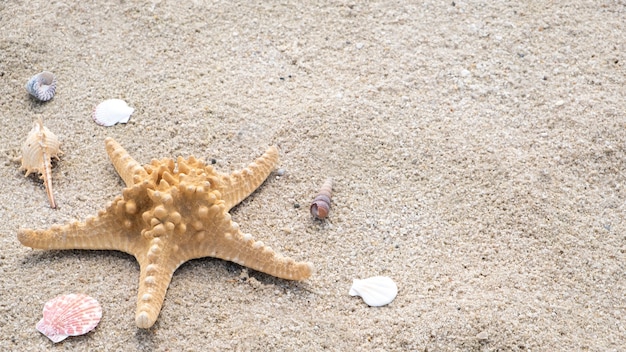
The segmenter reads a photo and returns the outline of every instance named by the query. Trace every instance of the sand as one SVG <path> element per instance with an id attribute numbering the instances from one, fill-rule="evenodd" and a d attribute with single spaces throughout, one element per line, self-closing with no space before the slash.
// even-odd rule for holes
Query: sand
<path id="1" fill-rule="evenodd" d="M 0 351 L 78 350 L 139 351 L 259 350 L 488 351 L 622 350 L 626 344 L 626 221 L 626 128 L 626 31 L 624 1 L 393 1 L 367 2 L 271 0 L 236 4 L 228 1 L 32 1 L 0 2 L 0 112 L 1 116 L 0 271 Z M 243 229 L 287 256 L 314 263 L 318 272 L 305 282 L 289 282 L 211 257 L 187 262 L 175 272 L 157 323 L 149 330 L 136 329 L 134 318 L 139 271 L 134 257 L 115 251 L 40 251 L 21 246 L 16 237 L 19 227 L 45 228 L 94 215 L 123 190 L 123 185 L 104 152 L 105 137 L 114 137 L 142 164 L 156 158 L 194 155 L 215 162 L 216 169 L 225 173 L 240 169 L 274 143 L 280 148 L 282 177 L 273 174 L 261 188 L 230 213 Z M 46 301 L 70 291 L 93 295 L 103 306 L 104 317 L 94 332 L 54 345 L 34 328 Z M 53 170 L 53 189 L 60 209 L 50 209 L 41 181 L 21 173 L 16 158 L 33 121 L 40 117 L 61 140 L 64 154 Z M 348 293 L 353 278 L 387 275 L 400 287 L 398 297 L 388 306 L 373 309 Z M 122 98 L 136 109 L 128 124 L 105 128 L 91 121 L 92 107 L 106 98 Z M 28 78 L 44 69 L 54 72 L 59 82 L 56 97 L 47 103 L 35 102 L 23 89 Z M 326 222 L 313 221 L 307 206 L 328 176 L 335 177 L 332 211 Z"/>

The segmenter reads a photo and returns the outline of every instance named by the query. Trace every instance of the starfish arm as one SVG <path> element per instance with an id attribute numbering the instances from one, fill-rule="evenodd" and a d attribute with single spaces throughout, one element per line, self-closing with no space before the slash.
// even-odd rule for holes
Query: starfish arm
<path id="1" fill-rule="evenodd" d="M 227 211 L 242 201 L 258 188 L 267 178 L 278 163 L 278 149 L 274 146 L 270 146 L 263 155 L 250 164 L 243 170 L 234 172 L 229 175 L 221 175 L 221 184 L 220 191 L 222 198 L 225 202 Z"/>
<path id="2" fill-rule="evenodd" d="M 167 289 L 171 281 L 173 274 L 177 267 L 181 264 L 179 260 L 175 260 L 169 255 L 164 255 L 167 250 L 161 243 L 156 243 L 160 240 L 156 238 L 152 240 L 152 245 L 145 256 L 141 256 L 137 259 L 141 264 L 141 268 L 139 288 L 137 298 L 137 306 L 135 320 L 137 326 L 143 329 L 147 329 L 153 326 L 157 319 L 162 307 Z"/>
<path id="3" fill-rule="evenodd" d="M 232 222 L 230 214 L 223 213 L 224 205 L 215 205 L 208 209 L 207 220 L 203 227 L 196 225 L 197 231 L 192 235 L 194 240 L 181 245 L 181 255 L 189 259 L 207 257 L 214 257 L 234 262 L 238 264 L 277 277 L 292 280 L 303 280 L 309 278 L 314 271 L 313 264 L 306 262 L 297 262 L 290 258 L 281 256 L 260 241 L 255 241 L 251 234 L 242 234 L 237 223 Z M 221 217 L 216 215 L 222 213 Z"/>
<path id="4" fill-rule="evenodd" d="M 131 157 L 129 153 L 112 138 L 109 137 L 105 139 L 106 150 L 116 170 L 127 186 L 130 187 L 141 180 L 146 179 L 148 175 L 145 169 L 135 160 Z"/>
<path id="5" fill-rule="evenodd" d="M 285 257 L 273 251 L 271 247 L 265 245 L 263 242 L 254 240 L 252 234 L 244 234 L 239 230 L 226 240 L 233 243 L 220 248 L 216 251 L 211 249 L 211 253 L 216 252 L 215 257 L 234 262 L 238 264 L 279 278 L 291 280 L 304 280 L 310 277 L 314 271 L 314 267 L 312 263 L 308 262 L 297 262 L 293 259 L 289 257 Z"/>
<path id="6" fill-rule="evenodd" d="M 125 232 L 126 229 L 120 224 L 116 220 L 110 213 L 100 212 L 97 217 L 90 217 L 84 222 L 72 222 L 63 226 L 55 225 L 46 230 L 18 229 L 18 239 L 23 245 L 37 249 L 80 249 L 103 250 L 117 250 L 135 255 L 134 247 L 129 237 Z"/>

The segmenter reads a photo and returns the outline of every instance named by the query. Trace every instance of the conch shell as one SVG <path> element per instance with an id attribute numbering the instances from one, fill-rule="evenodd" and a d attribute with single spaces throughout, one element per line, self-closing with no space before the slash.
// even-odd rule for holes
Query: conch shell
<path id="1" fill-rule="evenodd" d="M 58 155 L 63 153 L 60 150 L 60 143 L 56 135 L 43 125 L 42 119 L 40 117 L 34 124 L 33 128 L 29 133 L 25 141 L 22 146 L 22 154 L 20 170 L 25 170 L 27 176 L 34 172 L 41 174 L 40 177 L 44 182 L 51 208 L 57 208 L 52 191 L 51 164 L 51 158 L 59 159 Z"/>

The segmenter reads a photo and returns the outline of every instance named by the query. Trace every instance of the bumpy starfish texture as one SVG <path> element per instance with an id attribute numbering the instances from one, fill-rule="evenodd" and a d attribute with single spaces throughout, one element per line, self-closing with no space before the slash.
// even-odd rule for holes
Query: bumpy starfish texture
<path id="1" fill-rule="evenodd" d="M 106 138 L 105 143 L 107 152 L 115 168 L 127 186 L 97 217 L 90 217 L 84 223 L 74 222 L 62 226 L 56 225 L 46 230 L 19 229 L 18 238 L 23 245 L 39 249 L 72 249 L 117 250 L 134 255 L 140 265 L 140 280 L 136 316 L 136 323 L 139 328 L 149 329 L 155 322 L 161 309 L 167 288 L 174 272 L 182 263 L 195 258 L 214 257 L 226 260 L 281 278 L 292 280 L 302 280 L 311 276 L 314 267 L 311 263 L 301 262 L 276 254 L 271 248 L 241 232 L 237 223 L 233 222 L 228 211 L 248 196 L 263 183 L 278 162 L 278 150 L 273 146 L 244 170 L 227 175 L 215 172 L 213 168 L 192 157 L 187 158 L 154 160 L 149 164 L 142 167 L 113 138 Z"/>

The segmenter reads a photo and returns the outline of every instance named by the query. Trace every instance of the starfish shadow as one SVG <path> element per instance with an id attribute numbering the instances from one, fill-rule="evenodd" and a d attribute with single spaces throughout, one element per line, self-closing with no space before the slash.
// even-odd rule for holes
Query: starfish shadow
<path id="1" fill-rule="evenodd" d="M 182 264 L 176 271 L 181 278 L 194 275 L 194 272 L 205 270 L 212 271 L 211 276 L 233 282 L 237 281 L 243 283 L 251 279 L 253 279 L 265 286 L 272 286 L 280 289 L 284 291 L 291 290 L 291 293 L 297 295 L 301 293 L 306 294 L 313 292 L 309 287 L 309 283 L 307 282 L 282 279 L 232 262 L 209 257 L 190 260 Z M 173 277 L 172 283 L 177 278 Z M 242 275 L 245 270 L 246 274 Z"/>
<path id="2" fill-rule="evenodd" d="M 149 329 L 137 329 L 134 336 L 135 338 L 136 351 L 154 351 L 158 349 L 158 344 L 156 340 L 156 334 L 153 332 L 159 328 L 159 323 L 157 322 Z"/>
<path id="3" fill-rule="evenodd" d="M 138 273 L 139 269 L 139 265 L 132 255 L 122 252 L 114 250 L 100 250 L 96 251 L 90 250 L 79 250 L 58 250 L 36 251 L 29 252 L 22 258 L 21 263 L 23 267 L 28 268 L 34 267 L 42 263 L 56 261 L 63 259 L 74 257 L 82 262 L 86 261 L 94 263 L 94 266 L 101 266 L 97 263 L 102 263 L 102 258 L 118 258 L 132 262 Z"/>

